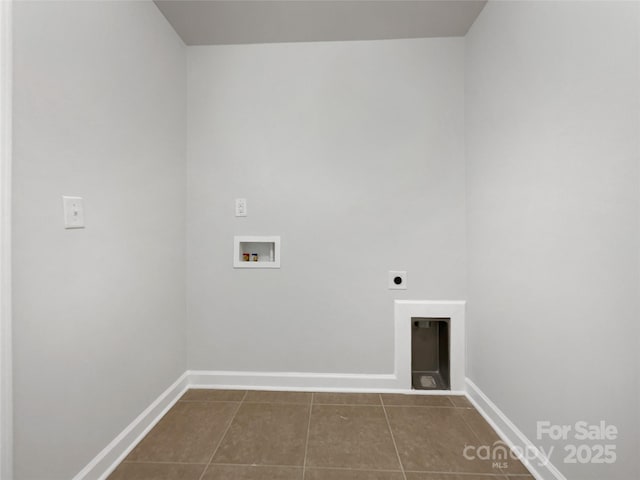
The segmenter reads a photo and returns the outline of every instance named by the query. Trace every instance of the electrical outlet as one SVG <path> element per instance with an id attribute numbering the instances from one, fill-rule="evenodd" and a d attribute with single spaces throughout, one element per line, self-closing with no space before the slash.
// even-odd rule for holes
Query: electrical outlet
<path id="1" fill-rule="evenodd" d="M 407 271 L 388 271 L 388 289 L 407 289 Z"/>

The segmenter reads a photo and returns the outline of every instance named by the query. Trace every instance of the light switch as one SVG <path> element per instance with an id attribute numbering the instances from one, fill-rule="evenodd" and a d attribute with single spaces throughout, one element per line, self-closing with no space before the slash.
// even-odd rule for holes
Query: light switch
<path id="1" fill-rule="evenodd" d="M 64 224 L 65 229 L 71 229 L 84 228 L 84 215 L 83 200 L 81 197 L 71 196 L 63 196 Z"/>
<path id="2" fill-rule="evenodd" d="M 237 198 L 235 201 L 235 216 L 238 217 L 246 217 L 247 215 L 247 203 L 246 199 L 242 198 Z"/>

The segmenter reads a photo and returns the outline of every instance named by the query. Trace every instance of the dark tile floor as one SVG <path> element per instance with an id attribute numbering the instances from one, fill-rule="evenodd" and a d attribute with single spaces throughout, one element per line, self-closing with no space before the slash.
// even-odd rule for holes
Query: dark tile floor
<path id="1" fill-rule="evenodd" d="M 116 469 L 108 480 L 522 480 L 533 479 L 520 462 L 510 459 L 507 465 L 496 466 L 491 460 L 467 460 L 462 454 L 467 445 L 491 445 L 500 439 L 465 397 L 385 394 L 357 394 L 208 390 L 189 390 Z"/>

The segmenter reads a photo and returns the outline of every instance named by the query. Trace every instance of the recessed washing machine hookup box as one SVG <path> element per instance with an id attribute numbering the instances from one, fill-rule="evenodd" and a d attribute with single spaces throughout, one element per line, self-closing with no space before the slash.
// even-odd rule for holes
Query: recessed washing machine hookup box
<path id="1" fill-rule="evenodd" d="M 234 239 L 233 268 L 280 268 L 280 236 L 235 236 Z"/>

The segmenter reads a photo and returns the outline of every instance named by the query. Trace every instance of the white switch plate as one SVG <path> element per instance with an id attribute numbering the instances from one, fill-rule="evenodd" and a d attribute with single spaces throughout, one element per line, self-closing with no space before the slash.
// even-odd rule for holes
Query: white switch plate
<path id="1" fill-rule="evenodd" d="M 389 271 L 388 280 L 388 289 L 407 289 L 407 271 Z"/>
<path id="2" fill-rule="evenodd" d="M 84 214 L 83 201 L 82 197 L 70 196 L 63 196 L 64 224 L 65 229 L 72 229 L 83 228 L 85 227 L 84 220 Z"/>
<path id="3" fill-rule="evenodd" d="M 237 198 L 235 201 L 235 216 L 238 217 L 246 217 L 247 215 L 247 203 L 246 199 L 242 198 Z"/>

